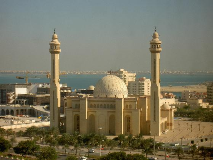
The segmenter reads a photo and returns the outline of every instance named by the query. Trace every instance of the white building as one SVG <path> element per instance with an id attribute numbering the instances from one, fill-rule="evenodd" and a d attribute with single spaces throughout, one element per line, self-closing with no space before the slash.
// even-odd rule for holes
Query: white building
<path id="1" fill-rule="evenodd" d="M 123 70 L 125 69 L 120 69 L 120 70 L 113 72 L 114 71 L 110 71 L 110 74 L 115 75 L 124 81 L 124 82 L 128 87 L 128 82 L 131 81 L 135 81 L 136 75 L 136 73 L 128 73 L 130 72 Z"/>
<path id="2" fill-rule="evenodd" d="M 129 81 L 128 84 L 128 94 L 131 95 L 150 95 L 151 83 L 150 79 L 145 79 L 147 78 L 143 77 L 135 81 Z"/>

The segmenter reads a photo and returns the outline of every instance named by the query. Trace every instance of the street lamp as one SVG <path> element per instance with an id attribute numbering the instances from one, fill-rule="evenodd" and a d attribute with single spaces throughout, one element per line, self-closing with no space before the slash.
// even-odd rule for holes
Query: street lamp
<path id="1" fill-rule="evenodd" d="M 100 156 L 101 158 L 101 137 L 100 132 L 102 129 L 102 127 L 100 127 L 98 128 L 99 132 L 99 136 L 100 138 L 99 142 L 99 146 L 100 148 L 99 147 L 100 151 L 99 149 Z"/>
<path id="2" fill-rule="evenodd" d="M 169 140 L 167 144 L 165 143 L 164 147 L 165 153 L 165 160 L 166 160 L 167 156 L 167 145 L 169 145 Z"/>
<path id="3" fill-rule="evenodd" d="M 154 151 L 153 150 L 154 153 L 154 159 L 155 157 L 155 133 L 154 136 L 154 147 L 153 145 Z M 151 132 L 150 130 L 150 134 L 151 136 Z"/>

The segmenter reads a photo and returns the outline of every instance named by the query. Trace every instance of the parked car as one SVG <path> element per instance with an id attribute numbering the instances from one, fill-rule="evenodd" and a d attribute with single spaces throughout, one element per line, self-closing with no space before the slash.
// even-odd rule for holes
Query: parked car
<path id="1" fill-rule="evenodd" d="M 80 160 L 87 160 L 87 158 L 83 156 L 78 159 Z"/>
<path id="2" fill-rule="evenodd" d="M 94 149 L 89 149 L 89 153 L 94 153 L 95 152 Z"/>

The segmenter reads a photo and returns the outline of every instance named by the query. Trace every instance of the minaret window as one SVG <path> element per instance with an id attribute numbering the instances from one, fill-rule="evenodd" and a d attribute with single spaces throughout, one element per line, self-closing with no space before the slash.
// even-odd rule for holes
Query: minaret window
<path id="1" fill-rule="evenodd" d="M 154 82 L 156 82 L 156 59 L 154 59 Z"/>
<path id="2" fill-rule="evenodd" d="M 55 60 L 53 60 L 53 69 L 52 67 L 53 71 L 53 78 L 52 78 L 54 81 L 55 77 Z"/>

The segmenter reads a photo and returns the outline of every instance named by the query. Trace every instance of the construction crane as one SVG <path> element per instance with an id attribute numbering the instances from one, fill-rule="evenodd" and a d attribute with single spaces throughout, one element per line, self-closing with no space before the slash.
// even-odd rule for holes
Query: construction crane
<path id="1" fill-rule="evenodd" d="M 28 74 L 29 72 L 27 70 L 25 77 L 16 76 L 16 79 L 25 79 L 26 84 L 28 84 Z"/>

